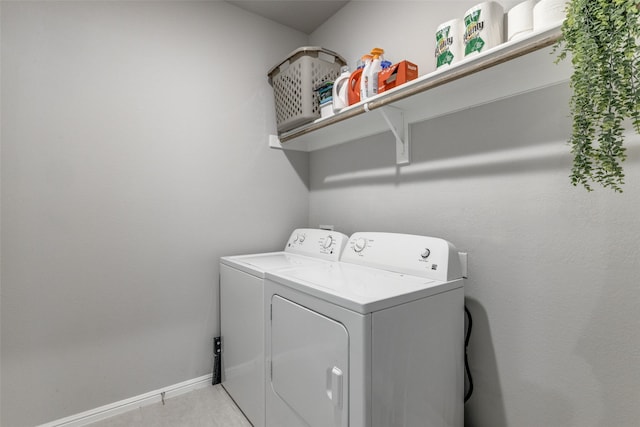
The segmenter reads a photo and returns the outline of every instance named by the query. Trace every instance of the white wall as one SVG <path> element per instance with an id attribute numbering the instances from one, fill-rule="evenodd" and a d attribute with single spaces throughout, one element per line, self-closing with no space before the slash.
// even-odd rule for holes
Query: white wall
<path id="1" fill-rule="evenodd" d="M 308 156 L 267 149 L 266 135 L 275 131 L 272 94 L 265 72 L 293 49 L 306 43 L 307 36 L 260 18 L 222 2 L 2 2 L 2 170 L 2 302 L 2 426 L 32 426 L 210 373 L 212 365 L 211 338 L 219 332 L 217 302 L 218 259 L 220 255 L 279 249 L 294 226 L 306 226 L 308 215 Z"/>
<path id="2" fill-rule="evenodd" d="M 640 137 L 632 134 L 627 138 L 629 150 L 625 168 L 627 182 L 622 195 L 598 188 L 592 194 L 570 185 L 568 177 L 571 160 L 566 142 L 572 125 L 568 119 L 569 87 L 562 85 L 413 125 L 413 163 L 396 169 L 393 138 L 390 133 L 311 153 L 310 224 L 329 223 L 348 233 L 369 230 L 435 235 L 449 239 L 469 254 L 470 277 L 466 287 L 466 301 L 474 320 L 469 355 L 476 391 L 466 406 L 466 425 L 481 427 L 531 427 L 610 426 L 631 427 L 640 425 L 640 286 L 640 223 L 637 216 L 640 203 Z M 333 48 L 353 62 L 374 45 L 387 49 L 387 58 L 417 62 L 423 74 L 433 68 L 433 35 L 436 25 L 462 13 L 474 2 L 354 2 L 350 3 L 311 36 L 311 44 Z M 371 22 L 389 29 L 381 34 L 356 32 L 352 23 Z"/>

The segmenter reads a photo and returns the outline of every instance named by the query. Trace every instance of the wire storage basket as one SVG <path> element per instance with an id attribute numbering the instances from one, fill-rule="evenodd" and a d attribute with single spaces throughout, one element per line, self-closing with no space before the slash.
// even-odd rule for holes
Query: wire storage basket
<path id="1" fill-rule="evenodd" d="M 295 50 L 283 61 L 274 67 L 268 72 L 269 82 L 273 88 L 275 101 L 276 119 L 278 133 L 282 133 L 318 119 L 320 115 L 320 109 L 317 93 L 314 89 L 328 81 L 332 81 L 339 76 L 341 67 L 346 65 L 344 58 L 332 51 L 319 47 L 302 47 Z"/>

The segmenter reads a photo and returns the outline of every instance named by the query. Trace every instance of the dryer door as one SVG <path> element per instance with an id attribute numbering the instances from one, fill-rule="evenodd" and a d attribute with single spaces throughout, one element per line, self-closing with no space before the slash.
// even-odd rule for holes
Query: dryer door
<path id="1" fill-rule="evenodd" d="M 274 294 L 271 303 L 272 314 L 271 331 L 271 386 L 276 395 L 287 405 L 279 405 L 300 421 L 299 425 L 317 427 L 343 427 L 348 425 L 348 355 L 349 339 L 347 330 L 342 324 L 320 314 Z"/>

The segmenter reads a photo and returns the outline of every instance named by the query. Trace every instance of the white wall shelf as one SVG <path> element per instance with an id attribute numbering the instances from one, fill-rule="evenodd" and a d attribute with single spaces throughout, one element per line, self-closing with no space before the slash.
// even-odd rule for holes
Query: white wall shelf
<path id="1" fill-rule="evenodd" d="M 560 26 L 531 34 L 520 40 L 508 42 L 478 55 L 466 58 L 450 67 L 424 75 L 399 87 L 370 98 L 365 102 L 352 105 L 330 117 L 321 119 L 279 135 L 269 135 L 269 145 L 274 148 L 309 152 L 344 143 L 391 130 L 395 138 L 398 164 L 409 164 L 410 142 L 409 124 L 415 123 L 547 87 L 568 82 L 573 67 L 568 59 L 556 64 L 551 46 L 561 37 Z"/>

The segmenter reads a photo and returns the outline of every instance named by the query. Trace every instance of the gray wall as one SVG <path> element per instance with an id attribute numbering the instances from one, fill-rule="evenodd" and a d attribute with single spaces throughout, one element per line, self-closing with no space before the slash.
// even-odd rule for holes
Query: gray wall
<path id="1" fill-rule="evenodd" d="M 2 426 L 33 426 L 210 373 L 212 364 L 211 338 L 218 332 L 217 285 L 219 255 L 280 249 L 293 226 L 306 226 L 308 215 L 308 157 L 267 149 L 265 136 L 275 130 L 272 93 L 265 72 L 290 51 L 306 42 L 307 36 L 255 16 L 222 2 L 2 2 L 2 153 L 2 266 L 2 355 Z"/>
<path id="2" fill-rule="evenodd" d="M 629 156 L 625 164 L 627 183 L 621 196 L 599 188 L 592 193 L 571 186 L 568 179 L 571 160 L 566 142 L 571 127 L 567 106 L 570 88 L 561 85 L 413 125 L 413 163 L 396 169 L 393 138 L 390 133 L 315 152 L 311 156 L 310 223 L 327 222 L 347 232 L 370 230 L 436 235 L 450 240 L 469 254 L 469 279 L 466 286 L 467 305 L 475 318 L 469 353 L 476 391 L 466 406 L 466 425 L 481 427 L 532 427 L 609 426 L 632 427 L 640 425 L 640 286 L 640 220 L 640 137 L 632 134 L 628 137 Z M 335 49 L 354 63 L 361 54 L 378 45 L 387 50 L 387 57 L 395 61 L 408 59 L 418 63 L 423 74 L 433 68 L 433 35 L 436 25 L 462 13 L 474 2 L 392 2 L 357 2 L 350 3 L 311 36 L 311 43 Z M 352 22 L 384 23 L 389 30 L 381 34 L 354 33 Z"/>

